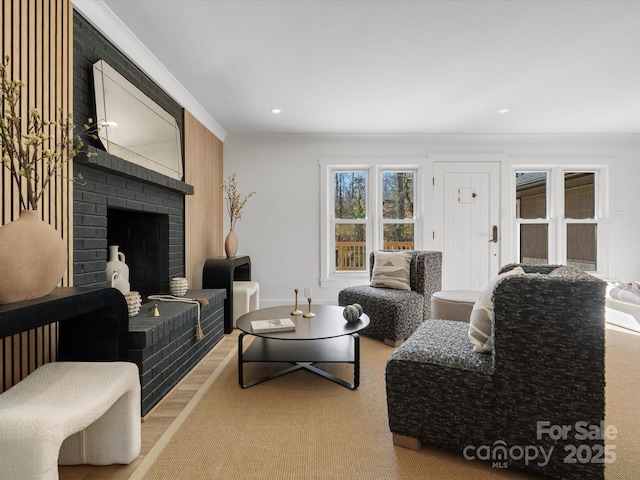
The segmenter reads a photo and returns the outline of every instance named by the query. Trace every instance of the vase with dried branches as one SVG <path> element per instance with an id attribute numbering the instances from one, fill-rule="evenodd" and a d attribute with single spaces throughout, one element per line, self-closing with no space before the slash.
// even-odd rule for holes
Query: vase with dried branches
<path id="1" fill-rule="evenodd" d="M 225 252 L 228 258 L 236 255 L 238 247 L 238 240 L 234 228 L 238 219 L 242 218 L 242 211 L 248 199 L 255 195 L 255 191 L 243 196 L 238 192 L 236 174 L 232 173 L 223 183 L 221 187 L 225 195 L 226 208 L 230 221 L 230 230 L 225 240 Z"/>
<path id="2" fill-rule="evenodd" d="M 2 110 L 0 121 L 0 138 L 2 153 L 2 166 L 8 171 L 16 192 L 20 210 L 20 218 L 0 227 L 0 264 L 4 268 L 0 280 L 0 303 L 10 303 L 44 296 L 51 292 L 60 281 L 66 268 L 67 256 L 67 246 L 56 229 L 42 220 L 37 210 L 53 179 L 59 176 L 67 181 L 81 181 L 81 178 L 69 177 L 65 169 L 69 162 L 84 146 L 81 135 L 75 135 L 71 113 L 58 112 L 58 120 L 43 119 L 40 109 L 27 106 L 20 96 L 25 85 L 22 81 L 10 79 L 8 72 L 11 58 L 7 55 L 0 66 L 0 87 Z M 96 134 L 92 125 L 84 125 L 84 131 L 91 136 Z M 3 192 L 5 202 L 11 195 L 7 192 Z"/>

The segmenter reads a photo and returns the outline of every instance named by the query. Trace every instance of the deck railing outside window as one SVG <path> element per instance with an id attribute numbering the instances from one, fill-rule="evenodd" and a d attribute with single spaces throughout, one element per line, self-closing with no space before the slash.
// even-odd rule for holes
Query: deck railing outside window
<path id="1" fill-rule="evenodd" d="M 366 246 L 365 242 L 336 242 L 336 253 L 335 257 L 336 265 L 336 270 L 341 271 L 357 271 L 366 269 Z M 410 250 L 414 248 L 413 242 L 385 242 L 383 248 L 386 250 Z"/>

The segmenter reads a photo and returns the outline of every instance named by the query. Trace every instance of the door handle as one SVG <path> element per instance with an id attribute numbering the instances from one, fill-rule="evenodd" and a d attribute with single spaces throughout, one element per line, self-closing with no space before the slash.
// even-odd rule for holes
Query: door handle
<path id="1" fill-rule="evenodd" d="M 492 237 L 489 241 L 489 243 L 498 243 L 498 226 L 496 225 L 495 224 L 492 228 Z"/>

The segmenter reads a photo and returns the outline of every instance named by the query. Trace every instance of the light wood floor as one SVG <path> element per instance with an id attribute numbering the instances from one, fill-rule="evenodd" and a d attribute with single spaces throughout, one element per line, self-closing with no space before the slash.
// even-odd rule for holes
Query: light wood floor
<path id="1" fill-rule="evenodd" d="M 142 425 L 142 442 L 141 453 L 135 461 L 128 465 L 93 466 L 89 465 L 59 466 L 59 480 L 127 480 L 142 460 L 188 403 L 201 386 L 225 358 L 237 342 L 239 332 L 235 330 L 232 334 L 227 334 L 193 370 L 144 418 Z"/>

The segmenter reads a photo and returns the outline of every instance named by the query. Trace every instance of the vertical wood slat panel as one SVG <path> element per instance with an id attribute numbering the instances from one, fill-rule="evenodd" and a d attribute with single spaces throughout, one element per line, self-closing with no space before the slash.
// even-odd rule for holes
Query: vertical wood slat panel
<path id="1" fill-rule="evenodd" d="M 23 117 L 26 125 L 30 117 L 29 113 L 30 109 L 34 107 L 39 109 L 42 115 L 43 108 L 41 94 L 37 93 L 41 86 L 41 82 L 36 77 L 36 24 L 37 20 L 36 13 L 36 0 L 28 0 L 28 2 L 24 2 L 26 9 L 22 16 L 23 31 L 26 36 L 26 43 L 21 48 L 27 51 L 26 60 L 26 71 L 22 73 L 20 77 L 26 84 L 26 88 L 23 88 L 23 97 L 27 99 L 25 106 L 27 112 Z M 45 168 L 41 161 L 37 168 L 37 174 L 39 178 L 37 182 L 37 188 L 41 190 L 43 173 Z M 42 214 L 46 222 L 46 203 L 43 201 L 43 205 L 40 209 Z M 43 151 L 40 147 L 37 151 Z M 26 58 L 23 54 L 21 58 Z"/>
<path id="2" fill-rule="evenodd" d="M 205 127 L 194 117 L 185 110 L 184 126 L 185 134 L 185 182 L 194 186 L 195 194 L 185 197 L 185 252 L 186 276 L 191 288 L 202 288 L 202 270 L 206 259 L 223 254 L 223 196 L 220 187 L 223 180 L 223 142 Z"/>
<path id="3" fill-rule="evenodd" d="M 4 62 L 4 56 L 10 52 L 12 35 L 11 29 L 5 27 L 11 23 L 11 4 L 8 2 L 2 2 L 2 6 L 0 10 L 0 22 L 3 26 L 2 36 L 1 39 L 2 43 L 1 47 L 2 51 L 0 53 Z M 2 202 L 0 210 L 0 225 L 4 224 L 9 222 L 11 217 L 11 208 L 10 204 L 7 200 L 6 192 L 10 192 L 11 188 L 11 179 L 8 170 L 5 168 L 0 168 L 0 187 L 3 194 L 2 198 Z M 1 103 L 0 108 L 4 111 L 5 106 Z M 4 381 L 0 385 L 0 386 L 4 385 Z"/>
<path id="4" fill-rule="evenodd" d="M 66 20 L 63 11 L 63 0 L 57 0 L 56 5 L 56 40 L 55 47 L 56 69 L 56 84 L 61 88 L 56 88 L 51 91 L 56 97 L 56 107 L 55 109 L 56 117 L 60 118 L 59 109 L 66 113 L 64 99 L 67 95 L 64 91 L 66 72 L 63 36 L 63 29 L 66 24 Z M 61 175 L 57 175 L 52 183 L 50 190 L 50 204 L 48 207 L 49 219 L 49 223 L 55 226 L 60 232 L 58 209 L 58 205 L 61 201 L 64 195 Z"/>
<path id="5" fill-rule="evenodd" d="M 55 67 L 56 59 L 51 49 L 51 45 L 55 43 L 51 41 L 51 31 L 55 32 L 55 27 L 51 25 L 55 22 L 55 15 L 51 14 L 55 7 L 55 2 L 43 0 L 42 27 L 42 65 L 43 103 L 43 108 L 46 112 L 47 118 L 52 119 L 56 118 L 54 105 L 52 105 L 51 100 L 52 96 L 50 91 L 51 79 L 51 65 Z M 55 127 L 49 127 L 49 134 L 55 134 Z"/>
<path id="6" fill-rule="evenodd" d="M 59 227 L 63 237 L 66 241 L 68 256 L 66 274 L 62 281 L 62 285 L 73 286 L 73 260 L 74 256 L 73 241 L 73 181 L 66 181 L 64 191 L 63 200 L 60 204 L 59 216 L 60 220 Z M 65 56 L 65 75 L 66 95 L 65 112 L 73 112 L 73 9 L 71 3 L 67 3 L 65 10 L 66 15 L 65 34 L 63 37 L 65 41 L 63 52 Z M 73 159 L 71 159 L 65 170 L 65 175 L 73 177 Z"/>
<path id="7" fill-rule="evenodd" d="M 22 349 L 22 341 L 21 334 L 13 335 L 13 346 L 12 351 L 13 355 L 12 358 L 13 365 L 12 380 L 11 378 L 12 384 L 21 378 L 21 369 L 20 371 L 21 364 L 20 353 Z"/>
<path id="8" fill-rule="evenodd" d="M 23 80 L 26 84 L 22 92 L 22 116 L 26 123 L 28 109 L 35 107 L 39 109 L 44 120 L 59 120 L 59 108 L 66 112 L 72 111 L 73 99 L 72 51 L 73 9 L 70 0 L 3 0 L 0 16 L 2 27 L 2 56 L 11 55 L 10 78 Z M 39 365 L 56 359 L 57 340 L 57 329 L 55 324 L 0 340 L 0 392 L 10 387 Z M 67 164 L 62 175 L 56 177 L 39 205 L 41 217 L 57 229 L 68 246 L 69 259 L 61 285 L 71 285 L 72 273 L 72 184 L 66 174 L 72 172 L 72 164 Z M 0 196 L 2 203 L 0 210 L 0 226 L 18 218 L 20 211 L 18 191 L 7 169 L 2 168 L 0 179 Z M 44 169 L 39 171 L 42 183 Z"/>
<path id="9" fill-rule="evenodd" d="M 20 6 L 14 5 L 13 16 L 13 25 L 18 28 L 19 35 L 16 35 L 16 40 L 13 46 L 14 55 L 11 60 L 11 70 L 14 76 L 21 79 L 25 79 L 25 72 L 23 67 L 27 53 L 24 47 L 26 43 L 27 37 L 25 26 L 27 14 L 21 11 L 25 4 L 23 1 Z M 13 195 L 14 203 L 12 214 L 14 219 L 19 215 L 20 207 L 18 197 L 18 188 L 14 187 Z M 22 95 L 20 108 L 24 111 L 26 107 L 26 101 L 27 95 Z M 14 0 L 10 3 L 19 3 Z M 22 116 L 24 125 L 24 113 Z"/>
<path id="10" fill-rule="evenodd" d="M 6 369 L 7 363 L 4 359 L 5 359 L 6 349 L 5 347 L 7 339 L 3 337 L 0 341 L 0 366 L 3 366 L 0 370 L 0 392 L 5 390 L 8 386 L 8 382 Z"/>

